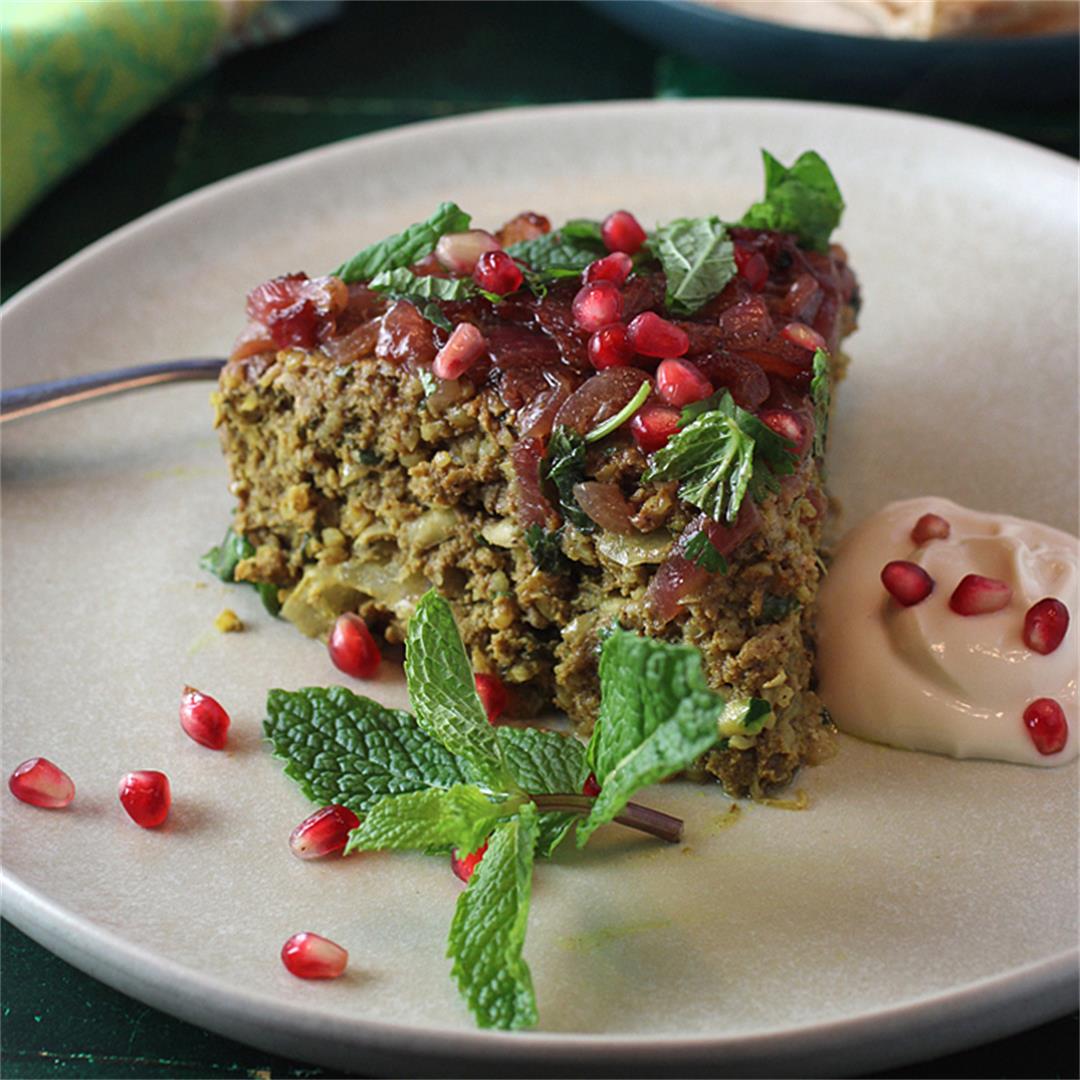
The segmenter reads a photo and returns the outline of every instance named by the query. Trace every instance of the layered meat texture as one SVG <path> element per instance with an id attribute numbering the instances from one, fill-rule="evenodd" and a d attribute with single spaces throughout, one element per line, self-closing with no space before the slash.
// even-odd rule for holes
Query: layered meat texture
<path id="1" fill-rule="evenodd" d="M 512 713 L 526 718 L 555 705 L 585 734 L 597 717 L 597 643 L 613 623 L 699 648 L 709 682 L 726 696 L 763 698 L 772 709 L 760 733 L 724 739 L 699 762 L 698 773 L 718 777 L 733 794 L 761 794 L 788 782 L 800 766 L 829 755 L 833 730 L 812 687 L 813 606 L 821 573 L 820 546 L 827 500 L 822 490 L 823 386 L 811 390 L 819 348 L 831 356 L 826 382 L 836 382 L 846 365 L 839 344 L 854 327 L 858 291 L 843 249 L 806 250 L 788 233 L 732 227 L 736 275 L 689 317 L 670 313 L 666 277 L 657 263 L 637 258 L 616 284 L 619 306 L 607 354 L 596 341 L 604 333 L 581 314 L 581 276 L 467 300 L 394 299 L 363 284 L 288 275 L 252 291 L 248 325 L 222 375 L 214 407 L 237 504 L 234 527 L 255 549 L 236 569 L 237 579 L 279 586 L 284 615 L 310 636 L 325 636 L 338 613 L 355 610 L 390 642 L 400 642 L 415 602 L 431 586 L 451 600 L 476 671 L 497 675 L 511 692 Z M 735 514 L 718 518 L 683 497 L 680 478 L 656 469 L 657 454 L 687 421 L 680 406 L 726 391 L 729 403 L 786 439 L 787 466 L 768 489 L 742 499 Z M 686 336 L 678 366 L 641 352 L 657 319 Z M 494 236 L 500 248 L 548 233 L 547 220 L 528 213 Z M 467 323 L 468 364 L 448 367 L 448 341 Z M 411 268 L 448 279 L 454 270 L 432 255 Z"/>

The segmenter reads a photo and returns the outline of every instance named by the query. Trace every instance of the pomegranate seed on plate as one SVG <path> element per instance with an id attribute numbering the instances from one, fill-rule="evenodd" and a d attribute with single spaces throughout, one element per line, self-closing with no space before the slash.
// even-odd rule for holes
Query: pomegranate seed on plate
<path id="1" fill-rule="evenodd" d="M 348 612 L 337 617 L 328 640 L 328 650 L 331 661 L 341 671 L 356 678 L 371 679 L 377 671 L 381 660 L 381 656 L 374 639 L 365 622 L 356 613 Z"/>
<path id="2" fill-rule="evenodd" d="M 678 359 L 664 359 L 659 365 L 656 372 L 656 386 L 659 396 L 668 404 L 680 408 L 710 396 L 713 391 L 712 383 L 693 365 Z"/>
<path id="3" fill-rule="evenodd" d="M 1036 748 L 1041 755 L 1048 756 L 1060 752 L 1066 745 L 1069 732 L 1067 719 L 1060 704 L 1051 698 L 1039 698 L 1029 704 L 1023 714 L 1023 721 Z"/>
<path id="4" fill-rule="evenodd" d="M 627 366 L 634 357 L 634 352 L 628 343 L 626 327 L 619 323 L 614 323 L 595 331 L 588 342 L 588 356 L 594 368 L 601 370 L 611 367 Z"/>
<path id="5" fill-rule="evenodd" d="M 224 749 L 230 722 L 229 714 L 214 698 L 187 685 L 183 690 L 180 707 L 180 723 L 185 733 L 195 741 L 214 750 Z"/>
<path id="6" fill-rule="evenodd" d="M 1012 589 L 1008 584 L 1002 581 L 976 574 L 968 574 L 958 584 L 950 597 L 949 606 L 954 612 L 963 616 L 971 616 L 996 612 L 1007 606 L 1012 599 Z"/>
<path id="7" fill-rule="evenodd" d="M 897 602 L 906 607 L 912 606 L 926 599 L 933 590 L 935 584 L 932 578 L 923 568 L 912 562 L 903 560 L 895 560 L 886 564 L 881 573 L 881 579 L 884 586 Z"/>
<path id="8" fill-rule="evenodd" d="M 325 979 L 336 978 L 344 972 L 348 962 L 348 954 L 346 950 L 334 942 L 313 932 L 301 932 L 291 936 L 284 944 L 281 951 L 281 958 L 288 971 L 299 978 L 312 979 Z"/>
<path id="9" fill-rule="evenodd" d="M 628 326 L 628 337 L 631 347 L 638 353 L 645 356 L 663 358 L 675 358 L 683 356 L 689 348 L 689 338 L 686 332 L 679 327 L 649 310 L 635 317 Z"/>
<path id="10" fill-rule="evenodd" d="M 778 435 L 794 444 L 791 453 L 798 457 L 802 457 L 810 446 L 812 436 L 806 421 L 798 414 L 788 409 L 779 407 L 763 410 L 758 414 L 761 421 Z"/>
<path id="11" fill-rule="evenodd" d="M 475 674 L 475 683 L 477 691 L 485 710 L 489 723 L 495 724 L 506 709 L 508 702 L 508 694 L 502 681 L 496 676 L 488 674 Z"/>
<path id="12" fill-rule="evenodd" d="M 919 518 L 912 530 L 911 537 L 914 542 L 921 545 L 932 539 L 947 539 L 951 531 L 950 523 L 944 518 L 934 513 L 926 513 Z"/>
<path id="13" fill-rule="evenodd" d="M 461 880 L 467 883 L 472 876 L 478 863 L 480 862 L 487 850 L 487 843 L 485 842 L 473 853 L 460 856 L 456 848 L 452 854 L 451 859 L 451 867 L 454 874 Z"/>
<path id="14" fill-rule="evenodd" d="M 168 777 L 160 771 L 140 770 L 125 774 L 120 781 L 118 793 L 120 802 L 133 821 L 142 828 L 154 828 L 161 825 L 167 818 L 171 804 L 171 792 Z"/>
<path id="15" fill-rule="evenodd" d="M 587 266 L 583 274 L 584 284 L 602 280 L 610 281 L 617 286 L 621 286 L 629 276 L 633 267 L 633 262 L 630 256 L 620 251 L 616 251 L 594 261 Z"/>
<path id="16" fill-rule="evenodd" d="M 510 255 L 501 250 L 493 250 L 480 255 L 473 272 L 473 278 L 480 287 L 491 292 L 503 295 L 515 292 L 523 284 L 523 273 Z"/>
<path id="17" fill-rule="evenodd" d="M 574 298 L 572 304 L 572 312 L 575 324 L 583 330 L 594 332 L 610 324 L 618 322 L 622 318 L 623 300 L 618 287 L 612 281 L 600 280 L 583 285 Z"/>
<path id="18" fill-rule="evenodd" d="M 434 373 L 442 379 L 456 379 L 463 375 L 480 357 L 486 350 L 487 344 L 483 334 L 477 327 L 470 323 L 462 322 L 455 327 L 446 343 L 435 356 L 433 367 Z"/>
<path id="19" fill-rule="evenodd" d="M 736 244 L 734 251 L 734 257 L 738 274 L 746 280 L 753 292 L 760 292 L 768 281 L 769 273 L 768 263 L 764 256 L 760 253 Z"/>
<path id="20" fill-rule="evenodd" d="M 654 403 L 647 403 L 634 415 L 629 424 L 631 433 L 639 448 L 646 454 L 654 452 L 664 446 L 667 442 L 679 429 L 681 418 L 681 410 Z"/>
<path id="21" fill-rule="evenodd" d="M 19 800 L 38 807 L 53 809 L 67 807 L 75 797 L 75 786 L 68 774 L 44 757 L 35 757 L 22 762 L 10 775 L 8 784 L 11 792 Z"/>
<path id="22" fill-rule="evenodd" d="M 458 274 L 471 274 L 477 265 L 477 261 L 483 253 L 501 250 L 498 241 L 489 232 L 477 229 L 442 236 L 437 243 L 434 253 L 437 259 L 446 269 Z"/>
<path id="23" fill-rule="evenodd" d="M 618 210 L 609 215 L 601 224 L 601 237 L 609 251 L 626 253 L 632 255 L 640 249 L 647 239 L 647 234 L 634 216 L 626 210 Z"/>
<path id="24" fill-rule="evenodd" d="M 295 827 L 289 837 L 289 846 L 292 854 L 302 859 L 314 859 L 342 851 L 346 845 L 350 831 L 359 827 L 360 821 L 357 815 L 346 807 L 334 803 L 318 810 Z"/>
<path id="25" fill-rule="evenodd" d="M 601 788 L 594 773 L 590 772 L 585 781 L 581 792 L 586 796 L 595 797 L 600 794 Z"/>
<path id="26" fill-rule="evenodd" d="M 1051 653 L 1059 647 L 1067 632 L 1070 618 L 1067 606 L 1058 599 L 1048 597 L 1037 602 L 1026 613 L 1024 622 L 1023 635 L 1024 642 L 1031 650 L 1044 655 Z"/>
<path id="27" fill-rule="evenodd" d="M 815 351 L 819 349 L 827 351 L 827 344 L 822 335 L 803 323 L 794 322 L 786 325 L 781 332 L 781 336 L 793 344 L 810 351 Z"/>

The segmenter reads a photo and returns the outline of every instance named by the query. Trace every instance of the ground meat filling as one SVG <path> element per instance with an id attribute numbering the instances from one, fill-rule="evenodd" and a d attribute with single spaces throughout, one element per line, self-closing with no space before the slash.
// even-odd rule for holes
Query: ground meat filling
<path id="1" fill-rule="evenodd" d="M 598 372 L 590 358 L 590 334 L 574 313 L 581 279 L 553 282 L 539 296 L 522 287 L 504 300 L 437 301 L 437 321 L 409 300 L 388 300 L 364 286 L 291 274 L 258 287 L 248 299 L 249 324 L 222 373 L 214 407 L 237 504 L 234 528 L 252 542 L 256 552 L 237 567 L 237 579 L 280 586 L 284 616 L 310 636 L 325 636 L 338 613 L 355 610 L 391 643 L 400 642 L 415 602 L 432 585 L 452 602 L 476 671 L 498 675 L 512 693 L 511 715 L 529 716 L 555 705 L 585 734 L 597 717 L 597 636 L 612 623 L 700 649 L 709 683 L 725 695 L 762 697 L 773 707 L 771 722 L 758 736 L 709 751 L 693 771 L 717 778 L 734 794 L 762 794 L 788 783 L 800 766 L 829 756 L 833 732 L 812 685 L 813 616 L 825 506 L 818 458 L 801 446 L 796 470 L 759 503 L 746 500 L 737 520 L 722 526 L 679 498 L 677 481 L 642 483 L 660 417 L 656 405 L 586 447 L 574 489 L 575 513 L 543 468 L 553 431 L 589 432 L 626 406 L 644 381 L 656 387 L 658 360 L 640 356 Z M 795 417 L 795 431 L 812 434 L 811 378 L 815 342 L 829 349 L 834 382 L 845 367 L 839 343 L 854 327 L 858 293 L 843 250 L 805 251 L 788 234 L 732 228 L 741 273 L 690 318 L 672 318 L 664 307 L 665 279 L 658 269 L 634 273 L 622 285 L 622 323 L 652 311 L 684 332 L 690 343 L 681 359 L 715 391 L 728 390 L 735 403 L 771 424 Z M 704 529 L 727 567 L 708 571 L 687 557 L 687 540 Z M 540 215 L 520 215 L 497 236 L 504 244 L 551 228 Z M 446 274 L 431 257 L 413 270 Z"/>

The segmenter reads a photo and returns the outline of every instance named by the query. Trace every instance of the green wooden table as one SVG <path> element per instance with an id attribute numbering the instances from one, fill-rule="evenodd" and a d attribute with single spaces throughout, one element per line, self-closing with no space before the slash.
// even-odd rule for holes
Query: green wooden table
<path id="1" fill-rule="evenodd" d="M 137 123 L 40 203 L 5 240 L 0 285 L 6 298 L 87 244 L 144 213 L 214 180 L 327 142 L 420 120 L 504 106 L 608 99 L 696 96 L 772 96 L 776 89 L 734 78 L 725 72 L 668 54 L 615 28 L 584 6 L 567 3 L 350 3 L 334 23 L 260 50 L 233 56 Z M 72 968 L 5 922 L 2 939 L 2 1076 L 9 1077 L 337 1077 L 343 1074 L 284 1059 L 209 1033 L 142 1005 Z M 1080 1071 L 1077 1048 L 1080 1019 L 1076 1014 L 976 1050 L 881 1074 L 896 1077 L 1076 1077 Z M 943 101 L 906 100 L 905 107 L 989 126 L 1076 155 L 1078 137 L 1076 98 L 1033 116 L 1022 109 L 985 110 Z"/>

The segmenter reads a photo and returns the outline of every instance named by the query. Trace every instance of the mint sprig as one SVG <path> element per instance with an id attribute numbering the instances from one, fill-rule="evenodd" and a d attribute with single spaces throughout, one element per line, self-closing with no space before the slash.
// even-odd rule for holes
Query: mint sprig
<path id="1" fill-rule="evenodd" d="M 745 226 L 794 233 L 802 246 L 826 252 L 831 233 L 839 224 L 844 208 L 844 202 L 833 175 L 824 160 L 814 151 L 803 152 L 790 167 L 786 167 L 768 151 L 762 150 L 765 175 L 765 195 L 763 200 L 751 206 L 739 223 Z"/>
<path id="2" fill-rule="evenodd" d="M 656 229 L 648 241 L 649 249 L 660 261 L 667 280 L 666 305 L 669 311 L 677 315 L 690 315 L 722 290 L 735 275 L 734 247 L 720 218 L 714 215 L 707 217 L 675 220 Z"/>

